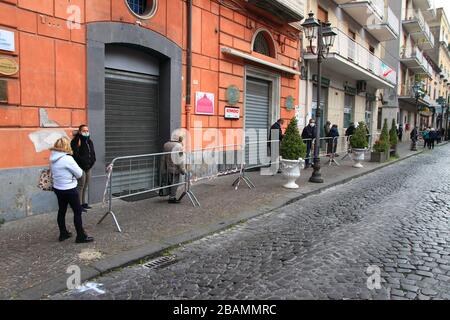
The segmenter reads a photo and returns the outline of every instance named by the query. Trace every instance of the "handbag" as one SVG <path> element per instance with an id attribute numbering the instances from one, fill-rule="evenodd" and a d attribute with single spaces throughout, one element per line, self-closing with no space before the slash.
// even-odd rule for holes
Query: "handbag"
<path id="1" fill-rule="evenodd" d="M 38 188 L 42 190 L 43 191 L 53 191 L 53 182 L 52 175 L 50 167 L 49 169 L 43 169 L 41 172 L 39 177 Z M 62 157 L 61 157 L 55 161 L 55 163 L 61 159 Z"/>
<path id="2" fill-rule="evenodd" d="M 44 191 L 53 191 L 53 184 L 51 170 L 49 169 L 45 169 L 41 171 L 39 178 L 38 188 Z"/>

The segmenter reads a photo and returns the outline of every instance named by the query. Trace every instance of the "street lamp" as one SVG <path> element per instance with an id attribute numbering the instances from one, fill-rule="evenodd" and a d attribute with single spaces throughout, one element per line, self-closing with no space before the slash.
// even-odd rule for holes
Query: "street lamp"
<path id="1" fill-rule="evenodd" d="M 331 27 L 331 23 L 327 22 L 324 23 L 314 18 L 314 12 L 309 12 L 308 17 L 302 25 L 303 29 L 304 29 L 306 38 L 309 42 L 311 53 L 317 56 L 317 82 L 318 80 L 316 117 L 315 121 L 316 125 L 316 134 L 314 148 L 314 170 L 309 181 L 316 183 L 323 183 L 320 170 L 320 160 L 319 156 L 320 138 L 320 129 L 322 124 L 320 123 L 321 115 L 320 103 L 321 85 L 321 64 L 326 58 L 326 56 L 333 45 L 337 34 Z M 317 47 L 314 51 L 312 44 L 317 38 Z"/>

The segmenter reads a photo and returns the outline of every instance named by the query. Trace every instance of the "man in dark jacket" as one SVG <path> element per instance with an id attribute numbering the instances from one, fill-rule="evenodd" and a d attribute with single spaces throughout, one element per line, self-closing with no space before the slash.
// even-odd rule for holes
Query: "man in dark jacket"
<path id="1" fill-rule="evenodd" d="M 419 135 L 417 128 L 418 127 L 414 127 L 410 134 L 411 144 L 411 151 L 417 151 L 417 143 Z"/>
<path id="2" fill-rule="evenodd" d="M 273 140 L 272 139 L 272 131 L 274 130 L 278 130 L 278 139 L 281 143 L 283 137 L 282 128 L 283 123 L 284 125 L 284 120 L 282 119 L 280 119 L 272 125 L 270 129 L 269 136 L 269 141 Z M 276 137 L 274 136 L 273 138 L 275 139 Z"/>
<path id="3" fill-rule="evenodd" d="M 279 140 L 280 143 L 280 145 L 283 138 L 282 127 L 284 123 L 284 120 L 282 119 L 278 119 L 277 122 L 276 122 L 271 126 L 268 137 L 268 141 L 277 140 Z M 267 142 L 268 154 L 270 156 L 272 155 L 271 150 L 272 143 L 271 142 Z M 274 133 L 277 132 L 277 135 Z M 275 142 L 274 145 L 276 145 Z"/>
<path id="4" fill-rule="evenodd" d="M 355 124 L 352 122 L 351 122 L 345 133 L 345 137 L 346 136 L 348 137 L 353 135 L 355 131 L 356 127 L 355 129 Z"/>
<path id="5" fill-rule="evenodd" d="M 404 125 L 400 124 L 398 130 L 397 129 L 398 137 L 399 142 L 402 142 L 403 130 L 403 126 Z"/>
<path id="6" fill-rule="evenodd" d="M 79 191 L 80 199 L 84 211 L 91 208 L 88 204 L 86 197 L 88 187 L 90 182 L 91 174 L 91 169 L 94 165 L 96 161 L 96 158 L 93 141 L 90 139 L 90 135 L 88 126 L 83 124 L 79 128 L 78 133 L 74 137 L 71 142 L 71 146 L 73 151 L 73 156 L 75 160 L 79 166 L 83 171 L 83 175 L 78 181 L 78 185 L 77 187 Z"/>
<path id="7" fill-rule="evenodd" d="M 310 119 L 308 125 L 303 129 L 302 134 L 302 138 L 306 144 L 307 148 L 305 163 L 305 169 L 309 167 L 310 165 L 310 157 L 312 145 L 312 141 L 316 136 L 315 120 L 314 119 Z"/>
<path id="8" fill-rule="evenodd" d="M 338 156 L 336 153 L 338 141 L 339 134 L 338 127 L 335 123 L 331 128 L 329 133 L 329 137 L 333 138 L 332 143 L 332 148 L 331 152 L 333 156 Z"/>

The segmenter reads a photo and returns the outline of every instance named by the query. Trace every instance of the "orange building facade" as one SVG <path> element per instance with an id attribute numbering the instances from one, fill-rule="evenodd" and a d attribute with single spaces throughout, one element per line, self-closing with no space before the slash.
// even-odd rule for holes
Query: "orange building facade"
<path id="1" fill-rule="evenodd" d="M 158 152 L 172 131 L 178 128 L 214 130 L 221 135 L 228 129 L 249 129 L 254 124 L 255 128 L 264 124 L 267 128 L 279 118 L 289 119 L 295 116 L 299 98 L 300 31 L 292 24 L 302 19 L 280 1 L 237 1 L 192 0 L 192 33 L 191 106 L 186 106 L 186 89 L 188 58 L 188 27 L 189 1 L 177 0 L 139 1 L 113 0 L 0 0 L 0 148 L 0 218 L 11 220 L 54 210 L 57 206 L 54 194 L 39 191 L 36 187 L 40 169 L 48 166 L 49 148 L 56 137 L 64 135 L 70 137 L 80 124 L 88 123 L 96 149 L 97 158 L 89 193 L 91 203 L 100 202 L 105 186 L 105 168 L 114 156 Z M 259 114 L 254 120 L 249 110 L 259 107 L 252 104 L 258 94 L 264 97 L 266 114 L 261 121 Z M 197 94 L 213 98 L 214 109 L 200 112 L 196 101 Z M 239 111 L 239 119 L 230 120 L 225 117 L 226 106 Z M 201 141 L 202 146 L 211 143 L 210 138 Z"/>

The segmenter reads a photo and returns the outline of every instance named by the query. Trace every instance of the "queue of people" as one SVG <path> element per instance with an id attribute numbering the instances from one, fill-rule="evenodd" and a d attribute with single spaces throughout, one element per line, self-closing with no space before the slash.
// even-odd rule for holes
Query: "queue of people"
<path id="1" fill-rule="evenodd" d="M 304 128 L 301 135 L 303 140 L 306 145 L 306 149 L 305 168 L 306 169 L 312 166 L 311 155 L 311 151 L 313 146 L 312 142 L 316 137 L 316 131 L 317 129 L 315 121 L 312 117 Z M 332 125 L 328 120 L 324 127 L 324 131 L 326 139 L 327 155 L 330 156 L 339 156 L 336 154 L 338 139 L 339 135 L 338 126 L 335 124 Z M 282 128 L 283 123 L 284 123 L 283 119 L 280 119 L 272 125 L 270 129 L 270 132 L 274 130 L 278 131 L 279 140 L 281 141 L 283 137 Z M 271 140 L 271 132 L 269 136 L 269 141 Z"/>
<path id="2" fill-rule="evenodd" d="M 441 130 L 433 128 L 427 127 L 429 128 L 423 128 L 421 131 L 422 133 L 422 137 L 424 141 L 424 145 L 423 148 L 428 148 L 429 150 L 434 149 L 435 143 L 439 144 L 442 140 L 442 138 L 445 132 L 445 130 L 441 129 Z"/>

